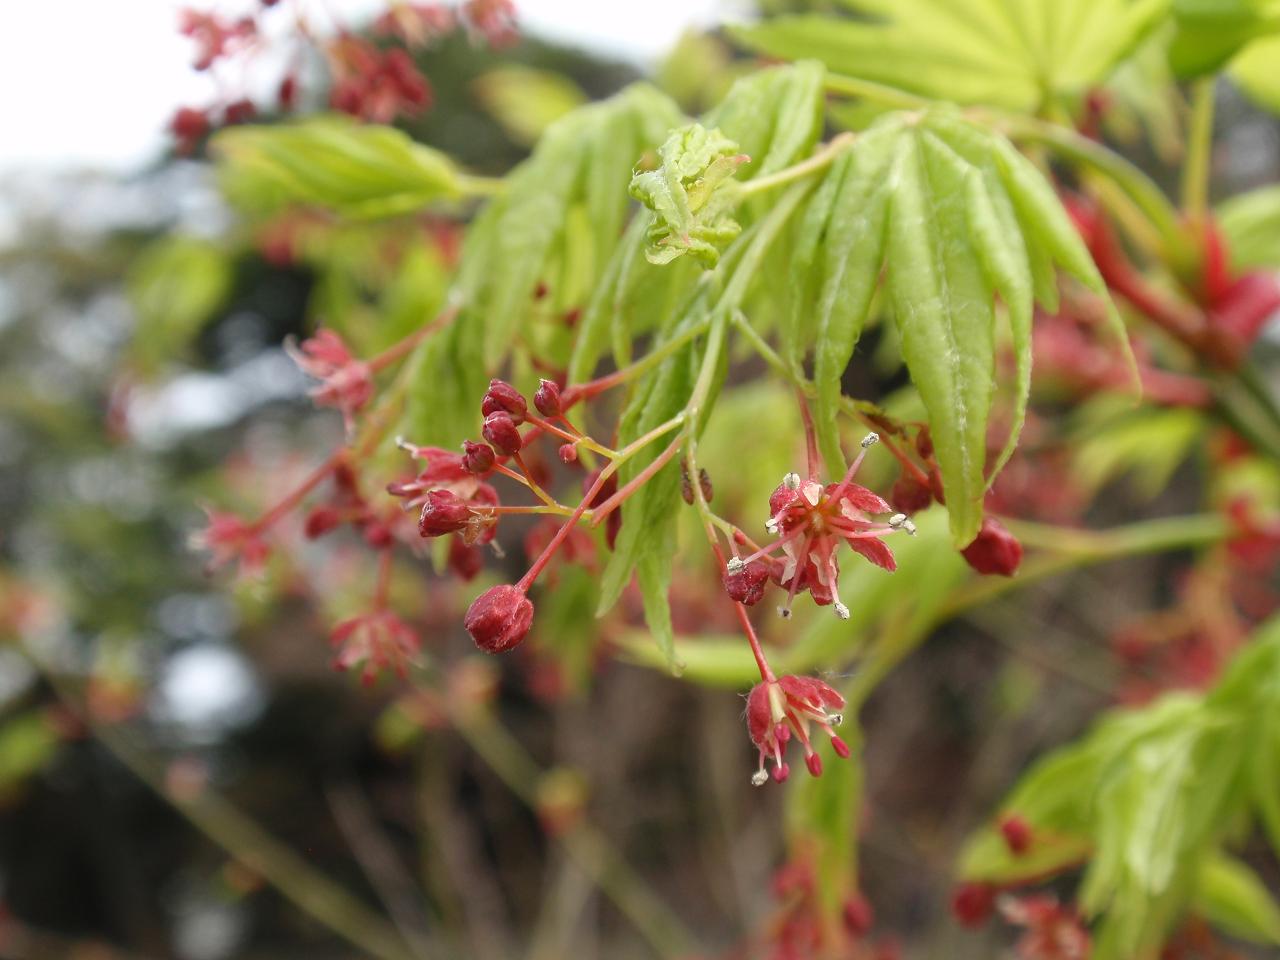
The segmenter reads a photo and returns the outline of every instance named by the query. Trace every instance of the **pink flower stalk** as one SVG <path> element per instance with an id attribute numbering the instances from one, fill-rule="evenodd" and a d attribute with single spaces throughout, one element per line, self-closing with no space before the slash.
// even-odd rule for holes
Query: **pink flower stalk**
<path id="1" fill-rule="evenodd" d="M 286 343 L 286 349 L 302 371 L 322 383 L 310 393 L 317 405 L 336 408 L 341 411 L 348 431 L 352 428 L 354 414 L 373 397 L 373 372 L 369 365 L 356 359 L 336 332 L 323 328 L 296 347 Z"/>
<path id="2" fill-rule="evenodd" d="M 747 556 L 730 558 L 727 565 L 726 589 L 750 596 L 745 584 L 730 579 L 764 558 L 776 583 L 789 590 L 786 604 L 778 610 L 785 617 L 790 617 L 792 600 L 799 591 L 808 590 L 817 605 L 832 605 L 839 618 L 848 619 L 850 610 L 840 599 L 838 591 L 839 566 L 836 552 L 842 543 L 871 562 L 887 570 L 896 570 L 896 560 L 881 538 L 896 531 L 915 532 L 914 524 L 903 513 L 896 513 L 884 499 L 852 481 L 867 451 L 879 438 L 874 432 L 862 441 L 862 448 L 842 482 L 824 485 L 814 477 L 803 481 L 797 473 L 788 473 L 770 497 L 770 517 L 765 527 L 779 539 Z M 886 522 L 872 521 L 872 514 L 892 514 Z M 781 558 L 769 556 L 777 551 L 783 553 Z"/>
<path id="3" fill-rule="evenodd" d="M 233 513 L 213 510 L 205 507 L 208 521 L 204 529 L 193 534 L 190 539 L 191 548 L 211 553 L 206 569 L 208 573 L 234 562 L 239 563 L 239 573 L 246 578 L 254 578 L 262 573 L 270 553 L 270 547 L 263 539 L 258 525 L 247 521 Z"/>
<path id="4" fill-rule="evenodd" d="M 416 633 L 404 621 L 388 610 L 375 610 L 344 621 L 335 626 L 331 634 L 331 643 L 338 651 L 334 660 L 335 669 L 344 670 L 363 664 L 361 679 L 366 686 L 372 684 L 381 671 L 390 668 L 402 679 L 407 676 L 407 667 L 420 650 L 421 642 Z"/>
<path id="5" fill-rule="evenodd" d="M 746 715 L 749 734 L 759 753 L 759 765 L 751 780 L 754 785 L 763 785 L 770 777 L 764 766 L 767 758 L 772 758 L 774 765 L 772 776 L 776 782 L 786 781 L 790 770 L 782 755 L 793 734 L 803 746 L 807 768 L 813 776 L 820 776 L 822 769 L 821 759 L 815 751 L 810 738 L 810 724 L 815 725 L 830 737 L 835 753 L 844 760 L 850 756 L 849 746 L 834 732 L 833 727 L 843 722 L 839 710 L 845 706 L 845 699 L 831 686 L 815 678 L 789 675 L 759 683 L 748 694 Z"/>

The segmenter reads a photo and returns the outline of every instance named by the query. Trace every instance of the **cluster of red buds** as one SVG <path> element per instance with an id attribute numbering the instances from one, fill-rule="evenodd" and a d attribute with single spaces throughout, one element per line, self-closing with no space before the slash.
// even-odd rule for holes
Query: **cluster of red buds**
<path id="1" fill-rule="evenodd" d="M 296 107 L 299 90 L 298 64 L 319 52 L 331 70 L 329 106 L 368 121 L 384 123 L 422 113 L 432 105 L 431 85 L 418 67 L 411 53 L 461 29 L 472 39 L 496 47 L 508 46 L 518 39 L 514 6 L 511 0 L 468 0 L 459 4 L 393 2 L 373 23 L 372 34 L 395 39 L 404 45 L 387 47 L 355 33 L 347 24 L 335 23 L 323 30 L 311 23 L 296 0 L 261 0 L 250 15 L 230 19 L 211 12 L 183 9 L 179 15 L 179 31 L 194 42 L 193 69 L 218 73 L 218 99 L 209 106 L 180 108 L 169 125 L 179 152 L 190 155 L 210 132 L 222 126 L 248 122 L 257 116 L 259 108 L 250 94 L 247 79 L 256 60 L 272 63 L 281 59 L 290 64 L 278 80 L 272 108 L 286 114 Z M 293 29 L 280 39 L 281 31 L 264 29 L 267 16 L 292 19 Z"/>
<path id="2" fill-rule="evenodd" d="M 767 952 L 761 954 L 771 960 L 804 960 L 817 956 L 846 956 L 854 960 L 900 960 L 901 950 L 895 940 L 871 937 L 875 919 L 873 907 L 863 894 L 855 893 L 845 898 L 841 906 L 839 930 L 833 930 L 824 920 L 815 871 L 809 856 L 798 856 L 775 871 L 771 885 L 774 898 L 778 904 L 777 915 L 769 921 Z"/>

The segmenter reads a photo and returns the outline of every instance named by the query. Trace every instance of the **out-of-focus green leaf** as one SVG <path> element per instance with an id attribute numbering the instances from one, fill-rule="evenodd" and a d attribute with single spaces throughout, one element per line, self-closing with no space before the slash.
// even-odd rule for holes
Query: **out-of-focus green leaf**
<path id="1" fill-rule="evenodd" d="M 727 91 L 737 72 L 727 46 L 722 39 L 699 30 L 690 29 L 683 34 L 658 68 L 656 80 L 661 88 L 669 94 L 687 110 L 696 110 L 720 99 Z"/>
<path id="2" fill-rule="evenodd" d="M 44 767 L 53 756 L 61 741 L 42 711 L 32 710 L 7 720 L 0 728 L 0 793 L 8 792 Z"/>
<path id="3" fill-rule="evenodd" d="M 1280 35 L 1272 35 L 1255 40 L 1246 46 L 1230 65 L 1229 75 L 1251 99 L 1261 106 L 1280 115 L 1280 70 L 1276 66 L 1280 61 Z"/>
<path id="4" fill-rule="evenodd" d="M 1072 100 L 1104 80 L 1162 18 L 1169 0 L 1020 0 L 1006 3 L 989 0 L 846 0 L 859 20 L 817 15 L 783 16 L 750 26 L 732 28 L 732 33 L 751 48 L 781 58 L 815 57 L 834 72 L 870 80 L 935 99 L 967 104 L 986 104 L 1029 112 L 1062 100 Z"/>
<path id="5" fill-rule="evenodd" d="M 1218 852 L 1205 856 L 1197 872 L 1192 908 L 1216 927 L 1233 936 L 1259 943 L 1280 944 L 1280 908 L 1268 888 L 1252 869 L 1239 860 Z"/>
<path id="6" fill-rule="evenodd" d="M 1104 87 L 1108 105 L 1102 116 L 1103 127 L 1110 137 L 1127 146 L 1135 146 L 1144 139 L 1164 163 L 1173 166 L 1180 161 L 1183 150 L 1183 104 L 1169 64 L 1167 53 L 1172 25 L 1155 32 L 1112 72 Z"/>
<path id="7" fill-rule="evenodd" d="M 1169 50 L 1170 63 L 1179 77 L 1188 78 L 1212 73 L 1220 69 L 1249 43 L 1280 28 L 1280 4 L 1272 0 L 1172 0 L 1172 11 L 1177 30 Z"/>
<path id="8" fill-rule="evenodd" d="M 1103 398 L 1082 408 L 1074 433 L 1072 472 L 1077 482 L 1091 494 L 1125 473 L 1132 476 L 1139 494 L 1151 499 L 1165 489 L 1173 472 L 1188 456 L 1195 441 L 1202 435 L 1205 425 L 1204 418 L 1198 411 L 1184 408 L 1132 408 L 1122 400 Z"/>
<path id="9" fill-rule="evenodd" d="M 586 102 L 586 96 L 572 80 L 559 73 L 513 64 L 496 68 L 481 75 L 474 83 L 475 92 L 482 104 L 515 142 L 531 146 L 553 122 Z"/>
<path id="10" fill-rule="evenodd" d="M 1217 212 L 1218 221 L 1226 237 L 1232 268 L 1242 271 L 1259 268 L 1280 268 L 1280 186 L 1270 186 L 1236 196 L 1220 206 Z"/>
<path id="11" fill-rule="evenodd" d="M 436 201 L 459 196 L 462 176 L 453 161 L 441 152 L 417 143 L 400 130 L 373 125 L 360 125 L 345 118 L 326 116 L 283 125 L 229 127 L 215 136 L 212 146 L 223 191 L 232 202 L 257 216 L 294 205 L 315 206 L 333 210 L 350 217 L 384 217 L 410 213 Z"/>
<path id="12" fill-rule="evenodd" d="M 192 237 L 171 237 L 157 241 L 141 254 L 131 267 L 126 283 L 137 321 L 134 333 L 133 353 L 144 372 L 153 372 L 161 363 L 178 359 L 229 294 L 233 279 L 233 268 L 225 251 L 215 244 Z"/>
<path id="13" fill-rule="evenodd" d="M 636 173 L 631 182 L 630 193 L 655 214 L 648 228 L 645 256 L 653 264 L 665 264 L 687 253 L 698 259 L 707 267 L 714 267 L 720 256 L 720 247 L 738 235 L 742 227 L 729 215 L 737 199 L 729 183 L 738 168 L 750 158 L 739 152 L 738 145 L 716 129 L 710 130 L 696 123 L 678 129 L 671 134 L 659 150 L 660 164 L 658 169 Z"/>

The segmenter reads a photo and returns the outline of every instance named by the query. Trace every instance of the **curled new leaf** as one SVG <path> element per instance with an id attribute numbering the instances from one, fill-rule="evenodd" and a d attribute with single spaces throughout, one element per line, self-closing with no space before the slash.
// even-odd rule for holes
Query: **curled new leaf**
<path id="1" fill-rule="evenodd" d="M 659 150 L 660 166 L 655 170 L 636 173 L 631 182 L 630 193 L 656 214 L 647 234 L 646 259 L 655 264 L 668 263 L 688 252 L 709 267 L 714 267 L 720 256 L 719 246 L 738 236 L 741 226 L 730 216 L 737 199 L 731 189 L 726 189 L 738 167 L 750 159 L 739 151 L 738 145 L 716 129 L 709 130 L 696 122 L 675 130 Z"/>

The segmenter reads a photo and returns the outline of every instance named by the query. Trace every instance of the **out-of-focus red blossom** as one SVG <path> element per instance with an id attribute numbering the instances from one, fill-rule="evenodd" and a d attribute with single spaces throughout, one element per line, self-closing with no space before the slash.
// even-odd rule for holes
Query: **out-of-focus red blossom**
<path id="1" fill-rule="evenodd" d="M 464 582 L 468 582 L 476 577 L 483 568 L 483 553 L 479 547 L 468 545 L 463 538 L 456 536 L 451 539 L 447 561 L 447 565 L 450 572 Z"/>
<path id="2" fill-rule="evenodd" d="M 468 0 L 463 9 L 463 14 L 469 28 L 482 37 L 490 46 L 501 49 L 515 43 L 519 37 L 517 26 L 515 4 L 510 0 Z"/>
<path id="3" fill-rule="evenodd" d="M 951 900 L 951 911 L 956 920 L 965 927 L 975 928 L 985 924 L 992 914 L 996 902 L 997 890 L 992 885 L 981 883 L 965 883 L 958 886 L 953 892 Z"/>
<path id="4" fill-rule="evenodd" d="M 362 665 L 361 679 L 366 685 L 372 684 L 382 670 L 391 669 L 401 678 L 406 677 L 408 666 L 420 650 L 421 642 L 416 632 L 395 614 L 387 610 L 375 610 L 341 622 L 333 628 L 330 639 L 337 651 L 334 661 L 335 669 L 346 670 Z"/>
<path id="5" fill-rule="evenodd" d="M 394 4 L 374 22 L 374 31 L 380 35 L 397 37 L 411 47 L 423 46 L 452 32 L 456 26 L 456 18 L 453 8 L 443 3 L 420 3 L 404 2 Z"/>
<path id="6" fill-rule="evenodd" d="M 1009 923 L 1026 928 L 1015 949 L 1022 960 L 1086 960 L 1090 951 L 1090 938 L 1078 915 L 1073 909 L 1059 904 L 1055 898 L 1044 894 L 1019 898 L 1008 896 L 999 899 L 999 910 Z"/>
<path id="7" fill-rule="evenodd" d="M 1248 499 L 1237 497 L 1228 504 L 1228 515 L 1234 529 L 1228 547 L 1231 557 L 1238 563 L 1255 572 L 1267 571 L 1280 560 L 1280 517 L 1262 518 Z"/>
<path id="8" fill-rule="evenodd" d="M 483 593 L 471 604 L 464 618 L 464 624 L 478 648 L 489 653 L 502 653 L 519 644 L 526 637 L 532 622 L 534 608 L 525 591 L 514 585 L 505 584 L 491 588 Z"/>
<path id="9" fill-rule="evenodd" d="M 304 373 L 322 383 L 309 392 L 317 405 L 331 407 L 340 410 L 349 431 L 353 427 L 355 413 L 371 399 L 374 390 L 372 370 L 369 365 L 355 358 L 339 335 L 331 330 L 323 328 L 297 346 L 285 344 L 290 356 Z"/>
<path id="10" fill-rule="evenodd" d="M 596 564 L 596 544 L 587 532 L 575 526 L 567 533 L 556 554 L 560 561 L 567 564 L 577 564 L 588 569 L 594 569 Z M 531 562 L 542 554 L 560 530 L 563 522 L 553 517 L 544 517 L 534 524 L 525 535 L 523 546 L 526 555 Z M 554 583 L 555 578 L 554 569 L 556 563 L 553 559 L 547 568 L 548 583 Z"/>
<path id="11" fill-rule="evenodd" d="M 235 51 L 256 35 L 256 23 L 250 18 L 243 18 L 230 23 L 214 14 L 186 8 L 179 11 L 179 32 L 196 42 L 196 54 L 193 65 L 198 70 L 206 70 L 219 59 Z"/>
<path id="12" fill-rule="evenodd" d="M 1012 814 L 1004 817 L 1000 820 L 998 826 L 1000 833 L 1011 853 L 1017 856 L 1023 855 L 1030 849 L 1033 839 L 1033 832 L 1028 822 L 1018 814 Z"/>
<path id="13" fill-rule="evenodd" d="M 986 516 L 977 537 L 961 551 L 963 557 L 974 570 L 985 575 L 1013 576 L 1019 567 L 1023 552 L 1020 542 L 994 517 Z"/>
<path id="14" fill-rule="evenodd" d="M 874 924 L 874 912 L 870 903 L 864 895 L 857 893 L 846 899 L 842 909 L 842 918 L 846 928 L 852 934 L 856 936 L 863 936 L 871 930 Z"/>
<path id="15" fill-rule="evenodd" d="M 190 544 L 193 549 L 207 552 L 211 555 L 205 569 L 210 572 L 232 563 L 237 563 L 239 574 L 247 578 L 258 577 L 263 571 L 270 553 L 270 547 L 263 538 L 257 525 L 246 521 L 234 513 L 218 511 L 206 507 L 207 522 L 205 527 L 191 536 Z"/>
<path id="16" fill-rule="evenodd" d="M 913 473 L 903 470 L 891 489 L 889 501 L 896 510 L 908 514 L 912 514 L 926 509 L 933 501 L 932 491 L 927 483 L 921 482 Z"/>
<path id="17" fill-rule="evenodd" d="M 837 756 L 845 760 L 851 755 L 848 746 L 832 729 L 843 720 L 839 712 L 845 704 L 844 698 L 831 686 L 816 678 L 789 675 L 773 680 L 761 682 L 750 691 L 747 700 L 746 716 L 749 735 L 759 754 L 758 769 L 752 777 L 753 785 L 761 785 L 769 779 L 765 767 L 766 759 L 774 760 L 773 779 L 777 782 L 786 781 L 790 769 L 782 757 L 786 746 L 794 733 L 802 745 L 808 770 L 814 776 L 821 775 L 822 763 L 811 742 L 809 726 L 813 725 L 829 736 Z"/>
<path id="18" fill-rule="evenodd" d="M 298 83 L 296 76 L 291 73 L 283 77 L 278 87 L 276 97 L 278 105 L 281 111 L 286 112 L 291 111 L 297 103 Z"/>
<path id="19" fill-rule="evenodd" d="M 1211 331 L 1228 339 L 1231 348 L 1241 357 L 1258 337 L 1266 323 L 1280 308 L 1280 280 L 1273 273 L 1257 271 L 1236 275 L 1229 266 L 1230 257 L 1224 236 L 1216 223 L 1210 222 L 1204 227 L 1204 250 L 1202 276 L 1202 298 L 1206 308 Z"/>
<path id="20" fill-rule="evenodd" d="M 370 42 L 351 35 L 345 35 L 331 43 L 328 53 L 335 79 L 330 94 L 330 103 L 333 108 L 374 123 L 389 123 L 400 116 L 416 116 L 431 106 L 432 94 L 430 85 L 407 52 L 398 48 L 382 50 Z"/>
<path id="21" fill-rule="evenodd" d="M 245 97 L 231 102 L 223 109 L 223 122 L 227 125 L 232 125 L 248 123 L 257 117 L 257 109 L 254 103 Z"/>
<path id="22" fill-rule="evenodd" d="M 203 137 L 209 132 L 211 124 L 207 111 L 190 107 L 182 107 L 177 110 L 170 121 L 170 130 L 175 138 L 177 152 L 184 155 L 192 154 Z"/>

